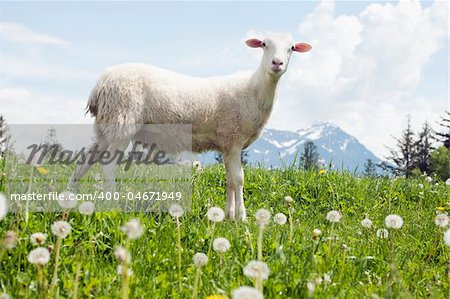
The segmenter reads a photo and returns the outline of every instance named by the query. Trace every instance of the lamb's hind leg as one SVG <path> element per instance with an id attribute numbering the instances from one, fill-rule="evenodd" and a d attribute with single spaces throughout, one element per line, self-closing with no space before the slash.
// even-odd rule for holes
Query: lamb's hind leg
<path id="1" fill-rule="evenodd" d="M 243 191 L 244 175 L 242 166 L 240 158 L 241 149 L 235 149 L 224 155 L 224 159 L 227 175 L 227 204 L 226 213 L 227 217 L 232 219 L 236 216 L 241 220 L 245 220 L 246 215 L 243 197 Z"/>
<path id="2" fill-rule="evenodd" d="M 68 182 L 67 189 L 69 191 L 78 192 L 79 182 L 84 175 L 88 172 L 93 165 L 99 158 L 101 152 L 107 148 L 107 144 L 100 142 L 95 142 L 91 147 L 84 158 L 83 162 L 81 156 L 77 162 L 77 165 Z"/>
<path id="3" fill-rule="evenodd" d="M 121 158 L 125 159 L 124 154 L 125 156 L 125 150 L 129 144 L 130 140 L 123 140 L 112 143 L 108 146 L 107 151 L 111 157 L 107 163 L 102 164 L 102 167 L 104 182 L 103 188 L 105 192 L 110 192 L 112 193 L 116 191 L 116 172 L 118 163 Z"/>

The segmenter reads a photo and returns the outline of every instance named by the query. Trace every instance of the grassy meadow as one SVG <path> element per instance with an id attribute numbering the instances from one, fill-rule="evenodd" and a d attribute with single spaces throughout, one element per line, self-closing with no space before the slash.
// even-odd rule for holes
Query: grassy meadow
<path id="1" fill-rule="evenodd" d="M 269 267 L 270 273 L 263 285 L 264 298 L 450 298 L 450 247 L 444 243 L 443 234 L 448 228 L 437 226 L 434 221 L 438 211 L 444 213 L 450 209 L 449 186 L 442 182 L 430 181 L 423 177 L 418 179 L 361 177 L 350 173 L 333 171 L 307 172 L 292 168 L 281 170 L 268 170 L 260 168 L 247 168 L 244 189 L 248 219 L 244 222 L 225 220 L 214 224 L 206 216 L 209 208 L 215 206 L 225 209 L 226 195 L 225 170 L 221 164 L 192 172 L 192 207 L 178 218 L 166 213 L 147 213 L 97 212 L 88 216 L 79 213 L 75 208 L 66 213 L 30 213 L 26 222 L 24 213 L 10 213 L 0 221 L 0 239 L 7 243 L 7 231 L 14 231 L 18 235 L 13 247 L 3 246 L 0 252 L 0 292 L 15 298 L 206 298 L 232 298 L 232 291 L 241 286 L 254 286 L 255 281 L 245 275 L 243 270 L 250 260 L 258 260 L 258 240 L 262 241 L 262 259 Z M 14 168 L 6 176 L 29 178 L 26 191 L 47 192 L 45 185 L 35 183 L 42 178 L 69 178 L 70 168 L 49 166 L 46 174 L 27 165 Z M 30 251 L 36 247 L 30 242 L 30 234 L 42 232 L 47 238 L 42 247 L 50 248 L 50 260 L 42 266 L 36 266 L 27 259 Z M 260 227 L 255 220 L 255 212 L 263 207 L 272 214 L 283 213 L 289 218 L 285 225 L 274 223 L 273 219 L 265 226 L 260 239 Z M 126 270 L 132 269 L 132 274 L 118 273 L 117 248 L 120 244 L 132 254 Z M 120 228 L 136 217 L 144 228 L 140 238 L 130 239 Z M 66 238 L 57 238 L 51 231 L 52 223 L 64 219 L 73 228 Z M 197 290 L 193 290 L 198 272 L 192 258 L 197 251 L 209 255 L 208 263 L 201 268 Z M 227 238 L 231 244 L 229 250 L 222 254 L 210 249 L 212 240 L 218 237 Z M 400 229 L 386 228 L 385 217 L 391 213 L 402 217 L 403 225 Z M 339 222 L 332 223 L 325 217 L 333 209 L 343 214 Z M 377 237 L 377 229 L 388 229 L 388 238 Z M 363 218 L 368 218 L 374 223 L 370 229 L 361 225 Z M 55 258 L 59 249 L 58 269 L 54 278 Z M 179 259 L 178 235 L 181 242 L 181 265 Z M 285 196 L 292 197 L 293 203 L 285 202 Z"/>

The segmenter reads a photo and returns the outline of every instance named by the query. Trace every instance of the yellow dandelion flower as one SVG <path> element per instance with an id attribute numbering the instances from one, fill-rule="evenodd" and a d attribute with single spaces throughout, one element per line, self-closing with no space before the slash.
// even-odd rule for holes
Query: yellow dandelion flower
<path id="1" fill-rule="evenodd" d="M 326 174 L 327 171 L 325 169 L 321 169 L 319 172 L 320 175 Z"/>
<path id="2" fill-rule="evenodd" d="M 436 209 L 437 211 L 441 211 L 441 212 L 446 210 L 445 207 L 437 207 Z"/>
<path id="3" fill-rule="evenodd" d="M 44 167 L 43 166 L 39 166 L 35 168 L 37 169 L 39 173 L 44 175 L 48 174 L 49 171 Z"/>
<path id="4" fill-rule="evenodd" d="M 219 294 L 215 294 L 217 295 L 211 295 L 206 297 L 206 299 L 227 299 L 229 298 L 225 295 Z"/>

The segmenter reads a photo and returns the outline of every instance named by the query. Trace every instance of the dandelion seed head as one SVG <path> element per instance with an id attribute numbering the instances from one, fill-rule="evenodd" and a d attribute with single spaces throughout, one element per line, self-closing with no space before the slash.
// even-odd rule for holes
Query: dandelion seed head
<path id="1" fill-rule="evenodd" d="M 255 216 L 257 222 L 259 226 L 264 226 L 269 223 L 271 218 L 271 214 L 268 210 L 264 209 L 260 209 L 256 211 Z"/>
<path id="2" fill-rule="evenodd" d="M 449 186 L 450 186 L 450 178 L 448 178 L 445 182 L 446 185 Z"/>
<path id="3" fill-rule="evenodd" d="M 391 214 L 392 215 L 388 215 L 385 219 L 385 225 L 389 228 L 396 229 L 400 229 L 403 225 L 403 220 L 399 215 Z"/>
<path id="4" fill-rule="evenodd" d="M 30 241 L 33 245 L 38 246 L 43 245 L 46 241 L 46 235 L 42 233 L 33 233 L 30 237 Z"/>
<path id="5" fill-rule="evenodd" d="M 268 265 L 264 262 L 260 261 L 252 260 L 244 267 L 244 275 L 245 275 L 250 278 L 257 278 L 259 277 L 265 280 L 267 279 L 270 273 L 270 271 Z"/>
<path id="6" fill-rule="evenodd" d="M 169 208 L 169 214 L 173 217 L 181 217 L 183 215 L 184 211 L 182 207 L 180 205 L 176 204 L 172 204 Z"/>
<path id="7" fill-rule="evenodd" d="M 86 216 L 89 216 L 93 214 L 95 210 L 95 205 L 93 202 L 89 201 L 86 201 L 81 204 L 80 205 L 78 209 L 79 213 Z"/>
<path id="8" fill-rule="evenodd" d="M 194 161 L 192 164 L 193 168 L 197 171 L 199 172 L 203 170 L 202 167 L 202 165 L 200 161 Z"/>
<path id="9" fill-rule="evenodd" d="M 439 227 L 446 227 L 449 223 L 449 218 L 447 214 L 444 213 L 440 213 L 436 215 L 435 220 L 434 220 L 436 225 Z"/>
<path id="10" fill-rule="evenodd" d="M 67 237 L 70 233 L 72 228 L 70 224 L 68 222 L 64 221 L 56 221 L 56 222 L 52 224 L 51 229 L 52 233 L 59 238 L 63 239 Z"/>
<path id="11" fill-rule="evenodd" d="M 243 286 L 233 291 L 232 295 L 232 299 L 263 299 L 263 295 L 260 291 L 255 288 L 246 286 Z"/>
<path id="12" fill-rule="evenodd" d="M 7 250 L 11 250 L 15 248 L 17 246 L 18 238 L 17 233 L 14 231 L 7 231 L 2 243 L 3 243 L 3 248 Z"/>
<path id="13" fill-rule="evenodd" d="M 332 279 L 331 281 L 331 275 L 326 273 L 323 275 L 323 277 L 325 284 L 331 283 Z"/>
<path id="14" fill-rule="evenodd" d="M 283 225 L 286 224 L 287 220 L 287 218 L 285 214 L 281 213 L 277 213 L 274 217 L 274 222 L 279 225 Z"/>
<path id="15" fill-rule="evenodd" d="M 76 207 L 78 202 L 77 201 L 76 196 L 74 193 L 67 191 L 66 191 L 59 194 L 57 202 L 59 206 L 63 209 L 71 209 Z"/>
<path id="16" fill-rule="evenodd" d="M 289 204 L 294 202 L 294 199 L 290 196 L 285 196 L 284 201 L 285 199 L 285 202 Z"/>
<path id="17" fill-rule="evenodd" d="M 132 240 L 137 239 L 143 235 L 144 231 L 144 229 L 140 222 L 140 221 L 136 218 L 129 221 L 123 226 L 121 228 L 122 231 L 127 235 L 128 239 Z"/>
<path id="18" fill-rule="evenodd" d="M 425 186 L 421 183 L 418 184 L 419 189 L 423 189 L 424 187 Z"/>
<path id="19" fill-rule="evenodd" d="M 376 232 L 376 236 L 379 238 L 384 239 L 388 238 L 389 233 L 388 232 L 386 229 L 378 229 Z"/>
<path id="20" fill-rule="evenodd" d="M 428 182 L 432 182 L 433 179 L 429 176 L 428 176 L 424 179 Z"/>
<path id="21" fill-rule="evenodd" d="M 322 233 L 320 229 L 314 229 L 312 233 L 313 238 L 316 239 L 321 236 Z"/>
<path id="22" fill-rule="evenodd" d="M 366 218 L 361 221 L 361 226 L 367 228 L 371 228 L 373 226 L 373 222 L 370 219 Z"/>
<path id="23" fill-rule="evenodd" d="M 11 298 L 7 293 L 4 293 L 0 294 L 0 299 L 10 299 Z"/>
<path id="24" fill-rule="evenodd" d="M 43 247 L 39 247 L 30 251 L 28 257 L 28 261 L 33 264 L 40 265 L 44 265 L 48 263 L 50 259 L 50 253 L 48 249 Z"/>
<path id="25" fill-rule="evenodd" d="M 116 258 L 121 264 L 127 262 L 125 263 L 130 263 L 131 261 L 131 256 L 127 250 L 123 247 L 122 246 L 118 246 L 115 251 L 114 254 Z"/>
<path id="26" fill-rule="evenodd" d="M 339 211 L 333 210 L 329 212 L 328 212 L 326 216 L 326 219 L 331 222 L 334 223 L 336 223 L 340 221 L 342 217 L 342 215 Z"/>
<path id="27" fill-rule="evenodd" d="M 213 242 L 213 249 L 217 252 L 222 253 L 226 253 L 224 252 L 228 251 L 231 246 L 230 242 L 225 238 L 216 238 Z"/>
<path id="28" fill-rule="evenodd" d="M 225 214 L 223 210 L 221 208 L 217 207 L 212 207 L 208 210 L 207 215 L 208 219 L 213 222 L 220 222 L 224 220 Z"/>
<path id="29" fill-rule="evenodd" d="M 195 254 L 194 253 L 193 260 L 195 267 L 200 268 L 204 266 L 208 263 L 208 258 L 206 254 L 199 252 Z"/>

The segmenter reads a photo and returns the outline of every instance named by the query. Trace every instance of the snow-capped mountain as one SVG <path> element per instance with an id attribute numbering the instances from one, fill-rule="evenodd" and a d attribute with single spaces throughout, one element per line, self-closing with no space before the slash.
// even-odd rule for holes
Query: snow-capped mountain
<path id="1" fill-rule="evenodd" d="M 331 162 L 335 168 L 339 169 L 343 168 L 352 171 L 356 169 L 363 172 L 365 163 L 369 158 L 375 163 L 380 163 L 382 160 L 377 157 L 354 137 L 345 132 L 337 126 L 327 122 L 321 122 L 315 124 L 308 128 L 296 130 L 295 132 L 270 129 L 264 129 L 261 137 L 257 140 L 247 149 L 248 153 L 248 161 L 252 164 L 260 164 L 266 167 L 280 167 L 283 165 L 291 165 L 297 156 L 297 162 L 303 151 L 304 144 L 308 141 L 312 141 L 316 146 L 320 156 L 319 160 L 327 165 Z M 208 153 L 202 156 L 202 162 L 206 164 L 214 163 L 214 154 Z"/>

